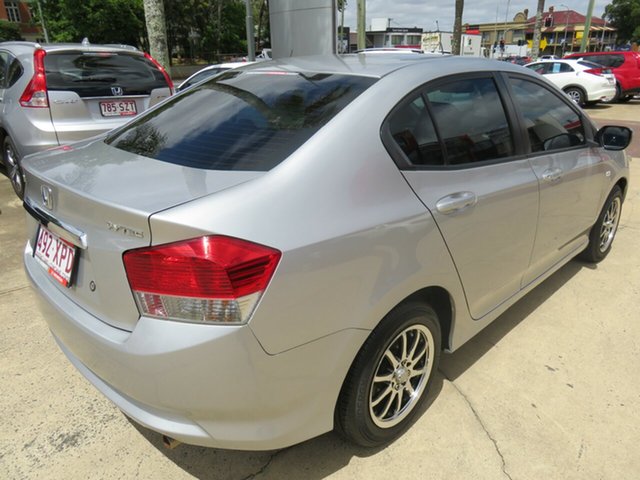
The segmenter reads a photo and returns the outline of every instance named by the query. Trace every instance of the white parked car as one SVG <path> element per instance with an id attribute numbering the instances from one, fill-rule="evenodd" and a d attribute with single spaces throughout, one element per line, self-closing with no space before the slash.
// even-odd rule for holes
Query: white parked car
<path id="1" fill-rule="evenodd" d="M 610 70 L 598 64 L 583 60 L 559 59 L 543 60 L 525 65 L 525 67 L 545 76 L 549 80 L 564 91 L 574 102 L 581 106 L 610 101 L 616 94 L 616 82 L 615 77 Z"/>

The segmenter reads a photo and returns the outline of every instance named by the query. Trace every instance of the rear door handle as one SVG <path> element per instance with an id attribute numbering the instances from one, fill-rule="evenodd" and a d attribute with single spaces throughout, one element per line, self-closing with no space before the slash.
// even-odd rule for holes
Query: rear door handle
<path id="1" fill-rule="evenodd" d="M 436 209 L 443 214 L 451 214 L 457 212 L 474 205 L 477 203 L 477 196 L 472 192 L 464 191 L 462 192 L 457 192 L 446 196 L 440 199 L 436 203 Z"/>
<path id="2" fill-rule="evenodd" d="M 542 175 L 542 179 L 547 182 L 555 182 L 559 181 L 562 177 L 563 171 L 561 168 L 554 168 L 552 169 L 548 169 L 544 171 Z"/>

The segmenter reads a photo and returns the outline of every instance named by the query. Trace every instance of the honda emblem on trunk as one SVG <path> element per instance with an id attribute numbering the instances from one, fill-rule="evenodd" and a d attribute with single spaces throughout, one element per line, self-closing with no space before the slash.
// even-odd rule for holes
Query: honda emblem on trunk
<path id="1" fill-rule="evenodd" d="M 123 88 L 121 87 L 111 87 L 111 91 L 114 96 L 122 96 L 123 94 Z"/>
<path id="2" fill-rule="evenodd" d="M 52 188 L 46 185 L 42 185 L 41 188 L 41 193 L 43 204 L 48 210 L 53 210 L 54 207 L 53 194 Z"/>

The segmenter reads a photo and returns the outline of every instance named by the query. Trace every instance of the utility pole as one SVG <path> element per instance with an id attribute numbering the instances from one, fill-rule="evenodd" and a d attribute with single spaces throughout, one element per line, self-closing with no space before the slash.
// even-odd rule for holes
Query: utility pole
<path id="1" fill-rule="evenodd" d="M 366 0 L 357 0 L 357 46 L 358 50 L 362 50 L 366 48 Z"/>
<path id="2" fill-rule="evenodd" d="M 255 54 L 254 29 L 253 14 L 251 0 L 246 0 L 246 24 L 247 46 L 248 53 L 247 60 L 250 61 L 255 61 Z"/>
<path id="3" fill-rule="evenodd" d="M 590 0 L 587 13 L 585 25 L 585 31 L 584 29 L 580 50 L 580 52 L 584 52 L 587 50 L 590 33 L 591 23 L 595 0 Z"/>

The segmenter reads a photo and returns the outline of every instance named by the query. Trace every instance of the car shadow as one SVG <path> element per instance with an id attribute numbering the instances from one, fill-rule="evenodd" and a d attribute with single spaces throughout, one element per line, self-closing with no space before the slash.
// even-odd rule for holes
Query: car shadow
<path id="1" fill-rule="evenodd" d="M 320 480 L 340 470 L 349 464 L 353 457 L 364 458 L 375 455 L 388 446 L 370 449 L 355 446 L 345 441 L 333 432 L 328 433 L 294 446 L 279 450 L 264 452 L 234 451 L 180 444 L 175 449 L 168 449 L 163 444 L 161 435 L 130 420 L 132 424 L 149 443 L 184 471 L 201 480 L 249 480 L 263 475 L 267 478 L 304 478 L 310 480 Z M 439 370 L 436 374 L 425 401 L 415 419 L 420 417 L 440 394 L 445 380 L 453 381 L 478 361 L 516 327 L 583 268 L 598 268 L 575 260 L 570 262 L 530 292 L 456 352 L 442 356 Z M 278 473 L 269 470 L 274 459 L 287 456 L 290 452 L 296 461 L 280 462 L 277 467 Z M 301 463 L 300 458 L 306 459 Z"/>
<path id="2" fill-rule="evenodd" d="M 454 381 L 479 360 L 503 338 L 529 316 L 558 290 L 569 281 L 583 268 L 596 269 L 597 265 L 583 262 L 575 259 L 564 266 L 518 301 L 493 322 L 460 348 L 453 353 L 442 357 L 440 364 L 440 369 L 449 381 Z"/>

